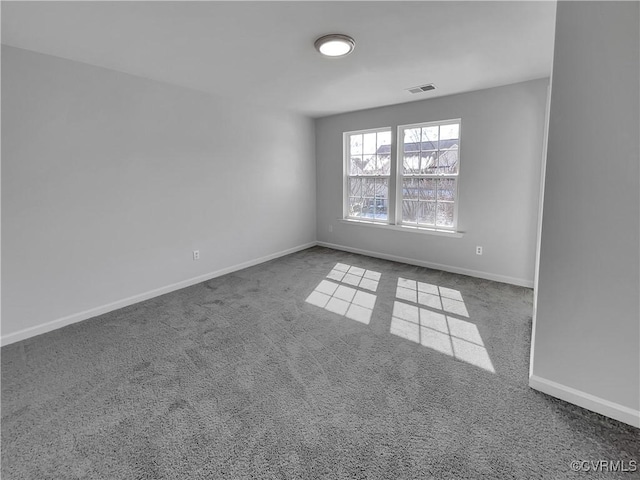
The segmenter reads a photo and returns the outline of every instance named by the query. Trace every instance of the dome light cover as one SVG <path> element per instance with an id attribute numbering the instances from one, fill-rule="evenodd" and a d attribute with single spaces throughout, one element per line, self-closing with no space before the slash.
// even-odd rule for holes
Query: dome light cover
<path id="1" fill-rule="evenodd" d="M 330 57 L 340 57 L 345 56 L 352 52 L 355 46 L 355 42 L 354 39 L 346 35 L 340 34 L 331 34 L 320 37 L 314 43 L 316 49 L 323 55 Z"/>

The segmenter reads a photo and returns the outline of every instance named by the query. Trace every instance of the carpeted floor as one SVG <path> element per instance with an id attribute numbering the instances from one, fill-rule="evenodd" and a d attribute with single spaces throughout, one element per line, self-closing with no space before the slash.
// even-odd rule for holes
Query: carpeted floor
<path id="1" fill-rule="evenodd" d="M 2 348 L 2 480 L 24 479 L 377 478 L 491 479 L 638 478 L 638 473 L 604 472 L 575 473 L 569 468 L 572 460 L 639 460 L 639 430 L 538 393 L 527 386 L 532 298 L 528 289 L 316 247 Z"/>

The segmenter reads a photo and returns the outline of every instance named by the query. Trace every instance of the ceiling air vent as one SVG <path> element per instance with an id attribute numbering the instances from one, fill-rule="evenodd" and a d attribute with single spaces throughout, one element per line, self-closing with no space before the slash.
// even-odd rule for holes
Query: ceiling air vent
<path id="1" fill-rule="evenodd" d="M 435 85 L 431 84 L 427 84 L 427 85 L 409 88 L 408 91 L 413 94 L 425 92 L 436 89 Z"/>

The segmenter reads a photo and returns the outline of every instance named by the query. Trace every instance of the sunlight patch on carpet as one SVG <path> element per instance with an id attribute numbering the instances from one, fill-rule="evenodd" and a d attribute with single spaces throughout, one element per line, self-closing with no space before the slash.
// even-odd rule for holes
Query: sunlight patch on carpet
<path id="1" fill-rule="evenodd" d="M 469 320 L 469 314 L 460 291 L 403 278 L 398 279 L 390 329 L 390 333 L 466 362 L 490 372 L 496 373 L 477 326 Z"/>
<path id="2" fill-rule="evenodd" d="M 322 280 L 310 295 L 306 298 L 306 302 L 363 324 L 369 324 L 376 301 L 376 296 L 363 290 L 377 291 L 381 273 L 341 263 L 337 263 L 326 278 Z"/>

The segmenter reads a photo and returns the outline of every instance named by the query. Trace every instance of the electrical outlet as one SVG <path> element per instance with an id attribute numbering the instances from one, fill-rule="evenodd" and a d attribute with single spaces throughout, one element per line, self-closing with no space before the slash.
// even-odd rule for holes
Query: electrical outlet
<path id="1" fill-rule="evenodd" d="M 331 225 L 330 224 L 328 228 L 330 233 L 333 232 L 333 226 Z"/>
<path id="2" fill-rule="evenodd" d="M 476 254 L 478 255 L 482 255 L 483 253 L 483 247 L 481 246 L 476 246 Z"/>
<path id="3" fill-rule="evenodd" d="M 194 250 L 193 253 L 193 260 L 199 260 L 200 258 L 200 254 L 199 250 Z"/>

